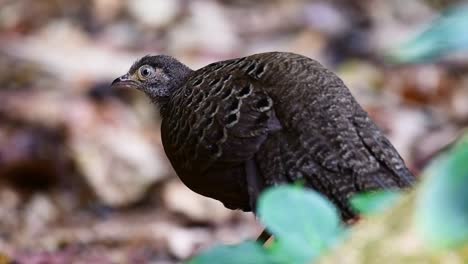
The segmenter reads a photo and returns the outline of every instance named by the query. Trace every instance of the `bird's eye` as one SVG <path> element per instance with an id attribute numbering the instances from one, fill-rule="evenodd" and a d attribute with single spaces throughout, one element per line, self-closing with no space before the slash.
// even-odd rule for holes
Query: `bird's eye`
<path id="1" fill-rule="evenodd" d="M 144 65 L 140 67 L 138 71 L 138 77 L 142 80 L 148 79 L 149 78 L 153 76 L 155 72 L 154 68 L 148 65 Z"/>

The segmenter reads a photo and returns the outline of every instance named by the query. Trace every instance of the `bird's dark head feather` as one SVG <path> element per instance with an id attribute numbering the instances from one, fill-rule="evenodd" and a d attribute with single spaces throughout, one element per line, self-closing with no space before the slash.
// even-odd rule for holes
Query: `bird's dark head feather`
<path id="1" fill-rule="evenodd" d="M 171 96 L 173 92 L 183 84 L 192 72 L 192 70 L 182 63 L 170 56 L 164 55 L 159 55 L 153 56 L 147 55 L 136 61 L 130 68 L 126 74 L 114 80 L 111 87 L 118 87 L 135 88 L 144 92 L 154 101 L 157 103 L 163 104 Z"/>

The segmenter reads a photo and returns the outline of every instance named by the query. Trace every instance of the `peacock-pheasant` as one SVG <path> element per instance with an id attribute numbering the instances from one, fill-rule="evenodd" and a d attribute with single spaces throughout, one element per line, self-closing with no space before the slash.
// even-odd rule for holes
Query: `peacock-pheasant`
<path id="1" fill-rule="evenodd" d="M 333 73 L 312 59 L 292 53 L 270 52 L 214 63 L 194 71 L 172 57 L 163 55 L 143 57 L 132 66 L 128 73 L 116 79 L 111 86 L 136 88 L 144 92 L 159 106 L 162 119 L 161 132 L 164 149 L 174 169 L 182 181 L 195 192 L 222 201 L 227 208 L 254 211 L 257 198 L 262 190 L 270 186 L 299 181 L 325 195 L 338 206 L 345 221 L 355 216 L 348 203 L 350 196 L 358 192 L 380 189 L 402 188 L 411 186 L 415 180 L 396 150 L 356 101 L 344 83 Z"/>

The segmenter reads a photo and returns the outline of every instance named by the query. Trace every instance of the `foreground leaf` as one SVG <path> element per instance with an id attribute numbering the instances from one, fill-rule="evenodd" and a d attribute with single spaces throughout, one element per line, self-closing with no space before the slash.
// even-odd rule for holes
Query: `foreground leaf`
<path id="1" fill-rule="evenodd" d="M 258 212 L 261 220 L 278 241 L 272 249 L 274 254 L 288 263 L 304 263 L 313 259 L 318 256 L 333 245 L 343 233 L 343 229 L 338 211 L 331 202 L 319 194 L 313 191 L 291 186 L 280 186 L 266 191 L 260 198 Z"/>
<path id="2" fill-rule="evenodd" d="M 189 262 L 189 264 L 213 264 L 211 263 L 236 264 L 244 263 L 249 264 L 274 264 L 279 262 L 274 259 L 274 257 L 270 256 L 266 250 L 260 245 L 253 241 L 249 241 L 235 246 L 220 246 L 210 250 L 196 257 Z"/>
<path id="3" fill-rule="evenodd" d="M 380 191 L 376 192 L 370 192 L 366 193 L 358 194 L 353 197 L 350 202 L 352 206 L 355 210 L 361 214 L 366 215 L 370 215 L 378 213 L 381 213 L 395 204 L 397 200 L 401 197 L 401 193 L 394 191 Z"/>
<path id="4" fill-rule="evenodd" d="M 452 247 L 468 243 L 468 136 L 465 136 L 452 150 L 444 154 L 438 158 L 432 163 L 423 174 L 426 180 L 421 187 L 422 189 L 417 201 L 416 216 L 416 224 L 421 234 L 432 247 Z"/>

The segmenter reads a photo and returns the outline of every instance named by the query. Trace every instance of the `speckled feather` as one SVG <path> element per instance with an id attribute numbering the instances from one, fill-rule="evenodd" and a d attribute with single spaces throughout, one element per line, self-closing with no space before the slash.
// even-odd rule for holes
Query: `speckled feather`
<path id="1" fill-rule="evenodd" d="M 196 192 L 220 200 L 229 208 L 251 211 L 259 194 L 265 187 L 299 180 L 327 196 L 341 209 L 343 217 L 347 219 L 355 216 L 347 202 L 350 196 L 357 192 L 385 188 L 401 188 L 413 185 L 414 178 L 395 149 L 355 100 L 343 82 L 333 73 L 312 59 L 297 54 L 273 52 L 253 55 L 248 57 L 214 63 L 191 73 L 184 84 L 175 90 L 162 110 L 162 138 L 165 151 L 178 175 L 186 185 Z"/>

